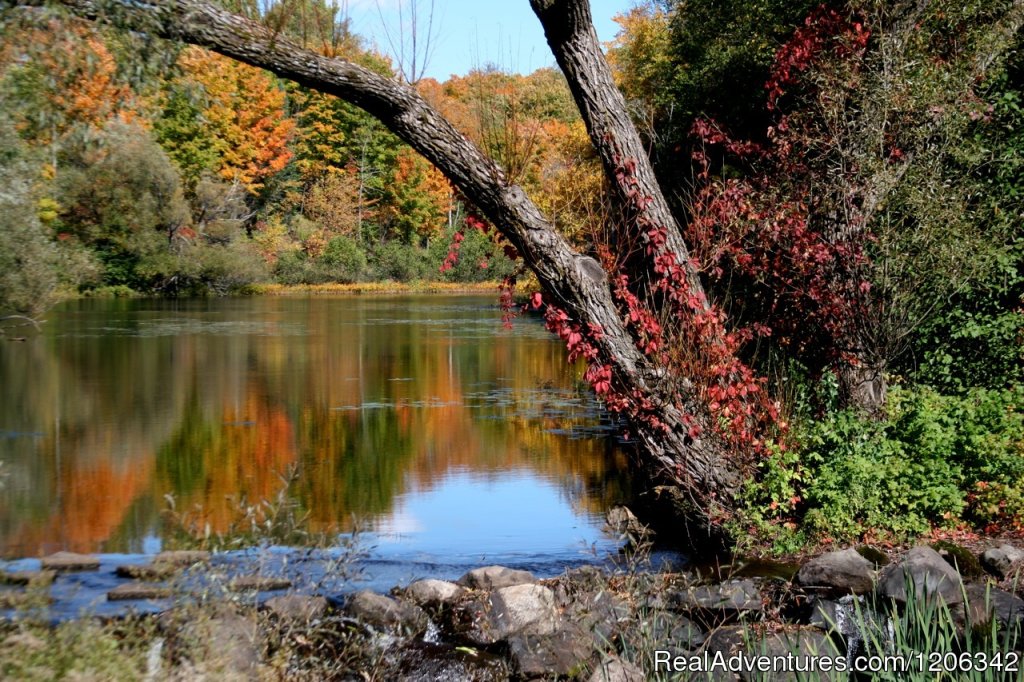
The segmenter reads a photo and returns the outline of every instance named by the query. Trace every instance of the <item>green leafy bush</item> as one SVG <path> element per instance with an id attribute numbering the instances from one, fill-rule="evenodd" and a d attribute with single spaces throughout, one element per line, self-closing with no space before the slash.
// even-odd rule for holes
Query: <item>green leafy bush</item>
<path id="1" fill-rule="evenodd" d="M 884 419 L 872 419 L 853 409 L 828 411 L 817 419 L 801 418 L 794 428 L 795 449 L 776 451 L 762 463 L 761 470 L 746 491 L 747 510 L 740 520 L 747 533 L 771 534 L 780 552 L 804 540 L 853 539 L 874 532 L 904 537 L 923 533 L 934 527 L 965 521 L 978 525 L 1019 525 L 1024 513 L 1024 388 L 995 390 L 975 388 L 960 396 L 944 395 L 929 387 L 896 387 L 891 391 Z M 800 530 L 798 538 L 781 529 Z"/>
<path id="2" fill-rule="evenodd" d="M 428 251 L 411 244 L 406 244 L 396 241 L 390 241 L 373 250 L 370 257 L 372 267 L 377 279 L 407 282 L 419 280 L 436 279 L 438 275 L 438 266 L 433 265 Z"/>
<path id="3" fill-rule="evenodd" d="M 335 236 L 328 242 L 324 251 L 320 258 L 321 263 L 332 275 L 333 281 L 346 282 L 354 282 L 360 279 L 366 267 L 366 256 L 354 239 L 343 236 Z"/>
<path id="4" fill-rule="evenodd" d="M 438 274 L 440 264 L 444 262 L 453 237 L 453 231 L 448 229 L 442 237 L 431 243 L 431 264 L 437 263 L 433 276 L 449 282 L 471 282 L 498 281 L 511 274 L 516 267 L 505 255 L 502 249 L 496 245 L 490 236 L 473 229 L 464 229 L 464 238 L 459 249 L 459 257 L 450 270 Z"/>

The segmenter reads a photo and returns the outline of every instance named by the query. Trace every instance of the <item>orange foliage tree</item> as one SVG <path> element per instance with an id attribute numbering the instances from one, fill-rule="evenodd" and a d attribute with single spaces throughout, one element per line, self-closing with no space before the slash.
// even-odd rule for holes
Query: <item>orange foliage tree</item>
<path id="1" fill-rule="evenodd" d="M 184 81 L 201 88 L 203 101 L 201 117 L 202 136 L 216 152 L 216 172 L 226 180 L 239 182 L 252 194 L 260 193 L 269 178 L 284 169 L 293 156 L 288 146 L 296 124 L 285 112 L 285 92 L 269 73 L 197 48 L 189 48 L 182 55 L 179 61 Z"/>
<path id="2" fill-rule="evenodd" d="M 77 20 L 51 19 L 42 24 L 9 27 L 0 34 L 0 78 L 12 84 L 11 100 L 21 106 L 13 107 L 16 123 L 23 137 L 34 143 L 51 148 L 51 163 L 56 164 L 57 153 L 73 132 L 78 131 L 87 136 L 96 135 L 113 117 L 129 120 L 137 119 L 137 99 L 130 87 L 119 79 L 115 59 L 94 27 Z"/>

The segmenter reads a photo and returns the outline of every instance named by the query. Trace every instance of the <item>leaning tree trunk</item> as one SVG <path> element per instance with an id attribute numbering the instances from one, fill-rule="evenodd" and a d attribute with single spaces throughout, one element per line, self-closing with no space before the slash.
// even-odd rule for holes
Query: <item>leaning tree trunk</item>
<path id="1" fill-rule="evenodd" d="M 532 8 L 544 27 L 546 38 L 559 66 L 565 75 L 571 92 L 584 121 L 591 141 L 598 153 L 606 176 L 612 183 L 618 204 L 625 218 L 620 230 L 635 230 L 638 225 L 661 226 L 665 231 L 665 250 L 673 253 L 685 270 L 689 290 L 699 295 L 706 307 L 708 303 L 699 276 L 691 260 L 679 226 L 661 189 L 641 138 L 630 118 L 624 96 L 614 83 L 612 73 L 603 55 L 593 24 L 589 0 L 530 0 Z M 626 242 L 632 237 L 644 240 L 645 234 L 619 236 Z"/>
<path id="2" fill-rule="evenodd" d="M 594 260 L 575 252 L 519 186 L 508 182 L 502 170 L 428 104 L 413 88 L 354 64 L 312 52 L 264 26 L 198 0 L 152 0 L 143 4 L 127 0 L 58 0 L 81 17 L 210 49 L 233 59 L 268 70 L 304 86 L 340 98 L 363 108 L 443 172 L 486 216 L 521 255 L 537 277 L 550 303 L 565 311 L 580 328 L 597 331 L 590 336 L 600 361 L 611 368 L 617 392 L 657 406 L 660 428 L 641 422 L 631 426 L 640 447 L 642 464 L 672 485 L 677 508 L 688 517 L 691 529 L 720 537 L 719 515 L 732 510 L 743 473 L 714 436 L 695 439 L 689 435 L 695 419 L 706 434 L 713 434 L 705 409 L 690 403 L 680 410 L 676 395 L 662 395 L 659 367 L 639 351 L 618 310 L 604 274 L 593 267 Z M 589 130 L 614 182 L 616 169 L 624 164 L 634 167 L 633 197 L 651 198 L 634 204 L 635 211 L 669 230 L 665 248 L 674 250 L 682 263 L 687 261 L 685 247 L 625 109 L 624 101 L 612 84 L 590 22 L 589 8 L 584 0 L 542 2 L 533 2 L 566 73 Z M 700 291 L 695 272 L 688 272 L 688 280 Z M 704 536 L 690 536 L 695 543 Z"/>

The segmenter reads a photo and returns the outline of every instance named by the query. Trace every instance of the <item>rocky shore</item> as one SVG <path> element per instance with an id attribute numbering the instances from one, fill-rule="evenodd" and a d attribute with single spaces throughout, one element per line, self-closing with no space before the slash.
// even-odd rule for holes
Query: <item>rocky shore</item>
<path id="1" fill-rule="evenodd" d="M 891 555 L 864 546 L 819 555 L 798 566 L 745 562 L 715 570 L 656 573 L 585 566 L 545 580 L 526 571 L 494 565 L 471 570 L 455 582 L 425 578 L 383 594 L 366 591 L 343 595 L 295 592 L 287 579 L 266 575 L 234 576 L 215 594 L 185 594 L 183 586 L 199 584 L 183 577 L 201 573 L 212 557 L 206 552 L 164 552 L 147 564 L 118 567 L 122 583 L 107 591 L 107 600 L 167 604 L 149 617 L 147 675 L 152 679 L 264 679 L 285 673 L 292 679 L 472 680 L 557 679 L 620 682 L 672 678 L 669 662 L 707 655 L 705 660 L 750 653 L 848 658 L 879 647 L 864 630 L 867 623 L 893 618 L 911 602 L 945 609 L 956 629 L 957 645 L 984 630 L 1018 649 L 1024 602 L 1016 593 L 1024 575 L 1024 551 L 1010 545 L 986 548 L 979 556 L 946 542 Z M 2 574 L 0 600 L 7 611 L 0 648 L 41 646 L 25 629 L 33 608 L 54 598 L 47 592 L 55 577 L 66 571 L 95 571 L 100 563 L 94 556 L 60 553 L 42 559 L 39 571 Z M 737 679 L 730 672 L 710 679 Z M 707 679 L 701 673 L 678 679 Z M 798 679 L 785 673 L 770 679 Z M 754 679 L 756 675 L 740 673 L 739 679 Z M 837 674 L 818 679 L 848 679 Z"/>

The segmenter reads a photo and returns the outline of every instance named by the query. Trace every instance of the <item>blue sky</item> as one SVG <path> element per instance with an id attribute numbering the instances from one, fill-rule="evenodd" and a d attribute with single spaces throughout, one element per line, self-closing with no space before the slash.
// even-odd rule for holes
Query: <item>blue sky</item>
<path id="1" fill-rule="evenodd" d="M 463 75 L 472 69 L 494 64 L 505 70 L 524 73 L 555 64 L 538 21 L 530 8 L 529 0 L 434 0 L 434 47 L 425 75 L 443 81 L 453 74 Z M 387 34 L 391 34 L 393 43 L 397 38 L 399 20 L 398 5 L 403 2 L 406 8 L 411 0 L 348 0 L 348 11 L 354 31 L 377 45 L 382 52 L 392 55 Z M 592 13 L 599 38 L 604 42 L 613 39 L 619 27 L 611 19 L 633 6 L 635 0 L 591 0 Z M 422 18 L 430 7 L 430 0 L 418 0 Z"/>

